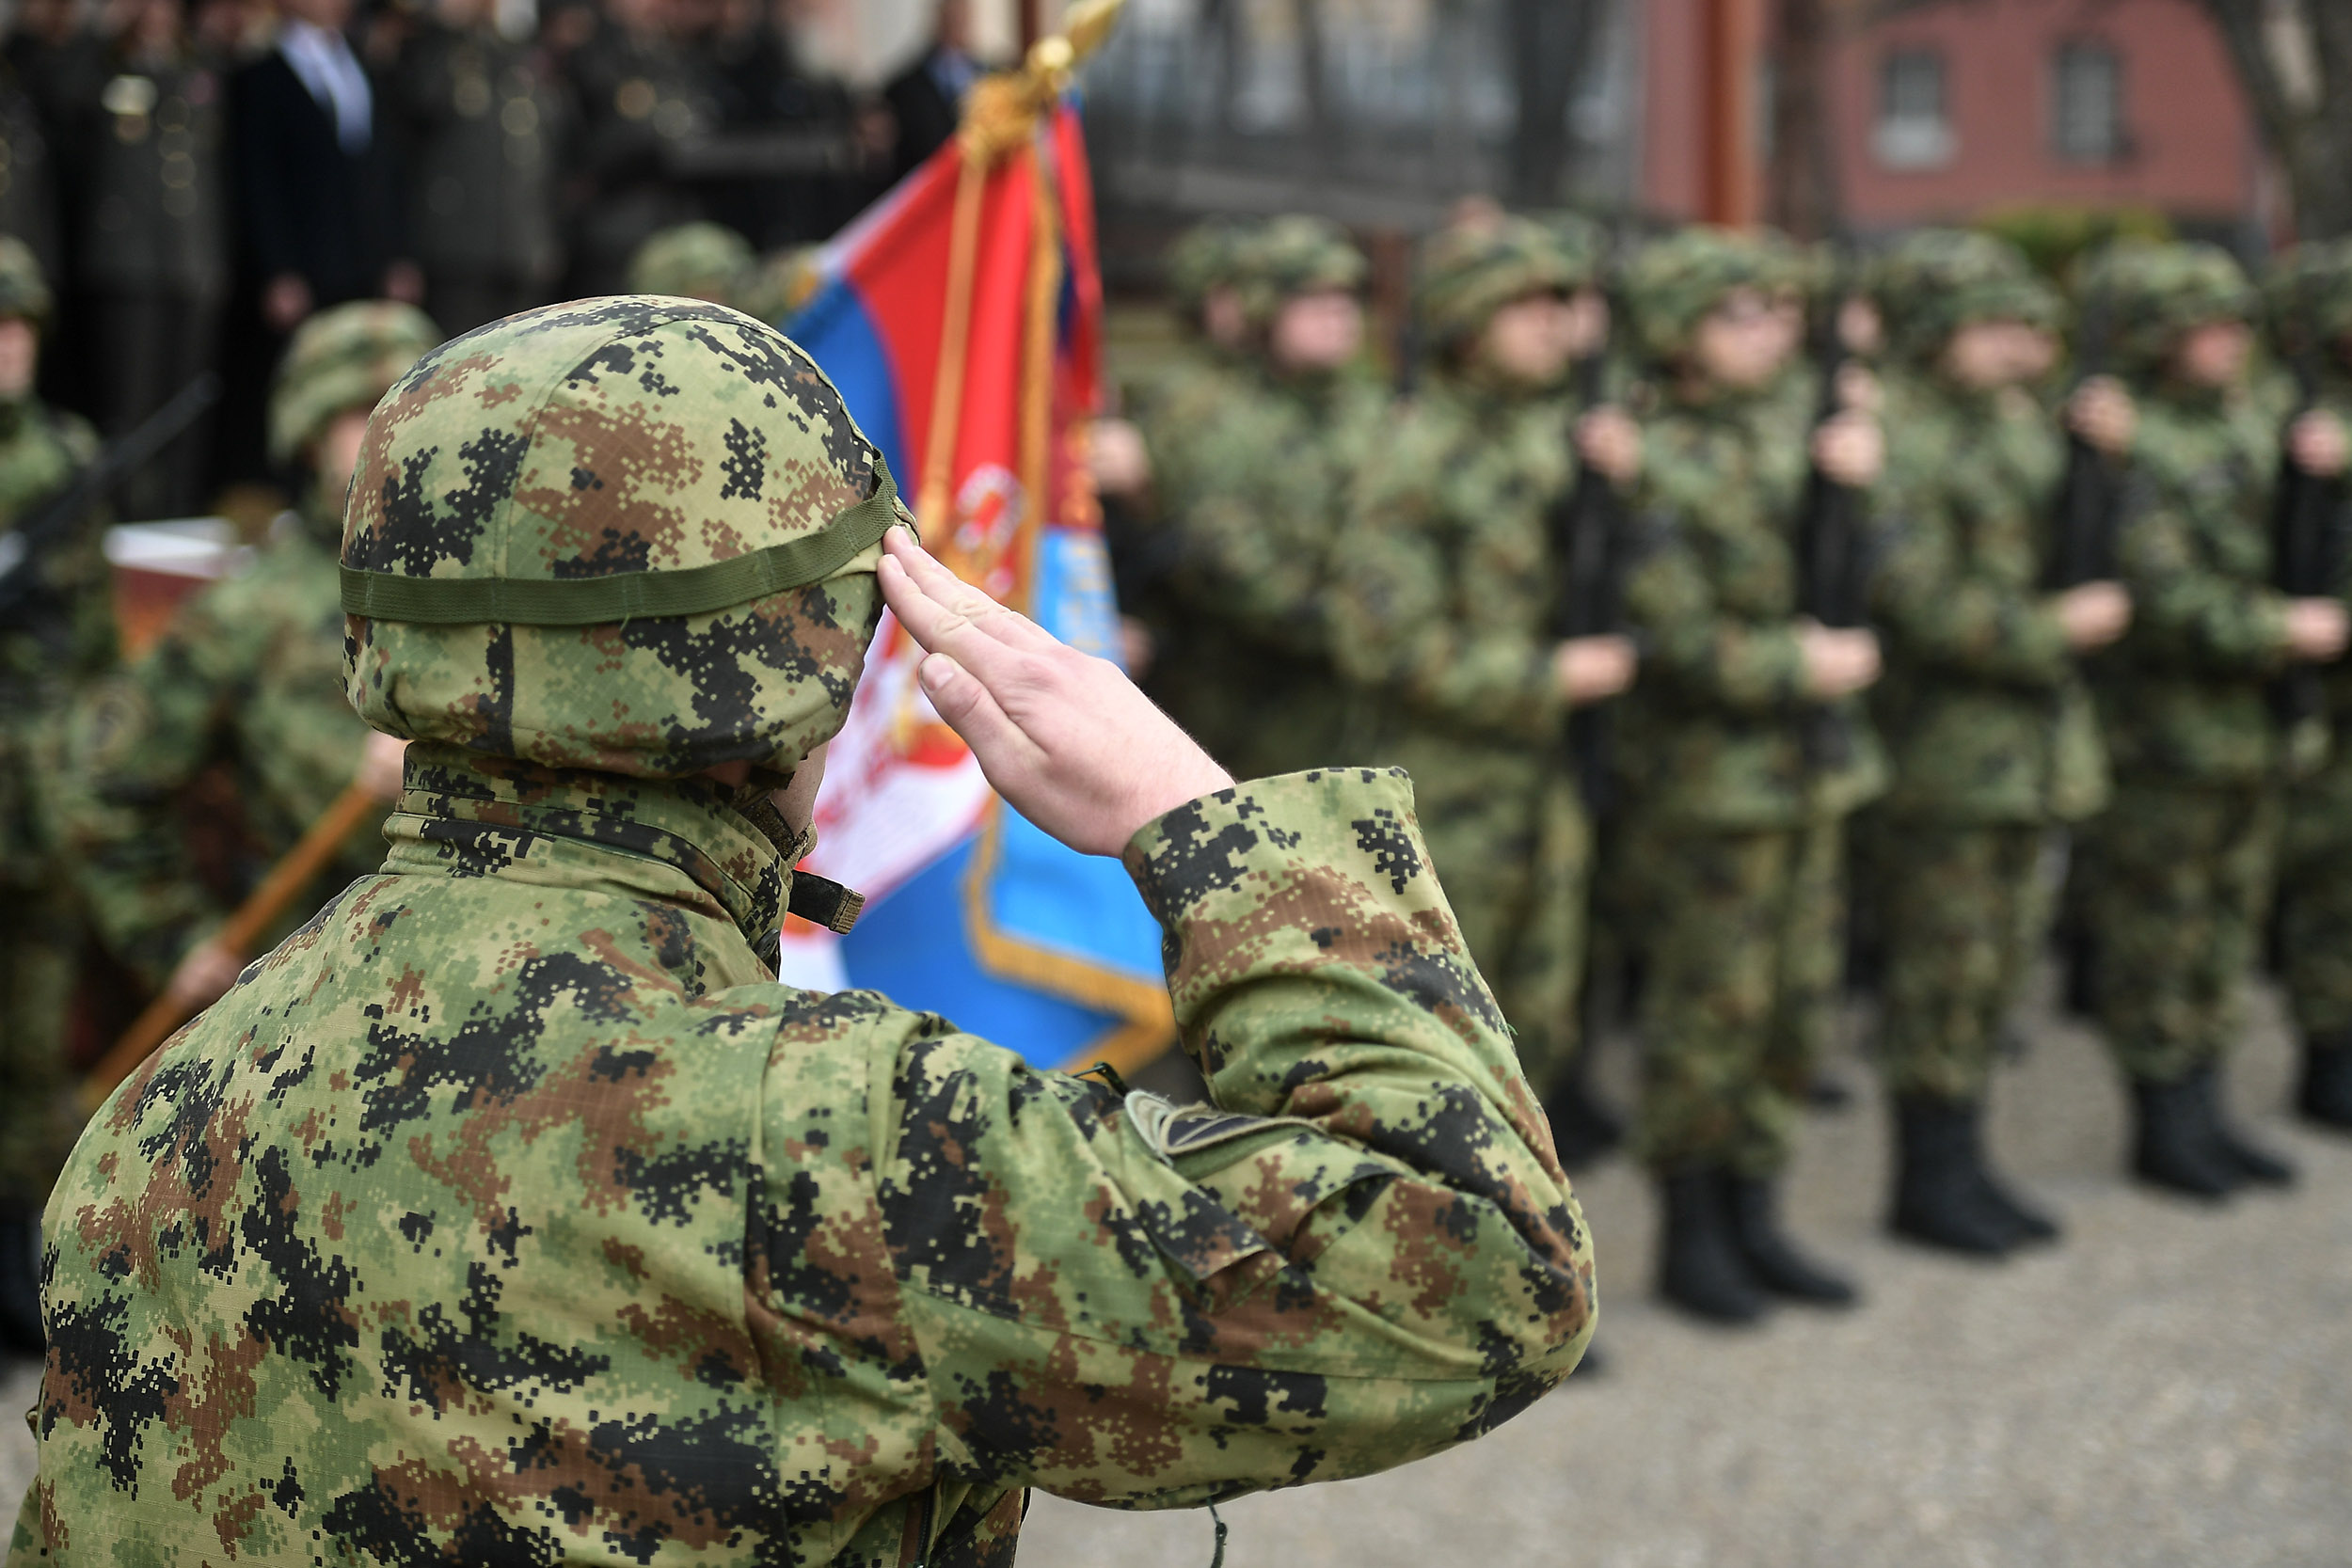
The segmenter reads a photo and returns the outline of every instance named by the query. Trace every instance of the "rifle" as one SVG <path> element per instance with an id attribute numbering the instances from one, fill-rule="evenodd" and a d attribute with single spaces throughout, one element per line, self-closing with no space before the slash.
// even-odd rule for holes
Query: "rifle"
<path id="1" fill-rule="evenodd" d="M 2068 459 L 2056 521 L 2054 545 L 2045 562 L 2044 588 L 2059 593 L 2092 581 L 2112 580 L 2118 576 L 2116 542 L 2121 524 L 2122 490 L 2106 456 L 2069 424 Z M 2111 304 L 2104 289 L 2086 299 L 2077 338 L 2077 372 L 2074 390 L 2103 372 Z"/>
<path id="2" fill-rule="evenodd" d="M 1621 630 L 1623 509 L 1612 480 L 1590 464 L 1580 461 L 1577 482 L 1547 510 L 1545 524 L 1550 577 L 1547 634 L 1560 641 L 1610 634 Z M 1585 808 L 1597 818 L 1613 804 L 1609 778 L 1609 703 L 1575 708 L 1568 717 L 1565 739 Z M 1575 370 L 1576 409 L 1569 417 L 1568 440 L 1573 451 L 1577 421 L 1604 403 L 1608 343 L 1605 339 Z"/>
<path id="3" fill-rule="evenodd" d="M 2298 405 L 2282 431 L 2280 465 L 2272 515 L 2273 578 L 2275 587 L 2294 597 L 2312 597 L 2335 592 L 2344 564 L 2345 485 L 2342 478 L 2325 478 L 2306 472 L 2295 461 L 2285 439 L 2298 420 L 2318 406 L 2320 383 L 2319 350 L 2313 342 L 2298 341 L 2291 359 L 2298 388 Z M 2322 673 L 2316 664 L 2294 663 L 2272 684 L 2271 702 L 2281 731 L 2291 734 L 2303 723 L 2322 717 L 2326 705 Z"/>
<path id="4" fill-rule="evenodd" d="M 88 510 L 130 474 L 145 465 L 179 436 L 221 397 L 221 382 L 215 374 L 205 371 L 128 434 L 108 444 L 76 479 L 16 528 L 0 536 L 0 626 L 15 625 L 19 608 L 44 589 L 40 569 L 48 552 L 69 536 Z"/>
<path id="5" fill-rule="evenodd" d="M 1810 470 L 1796 533 L 1798 610 L 1828 628 L 1854 628 L 1866 626 L 1869 551 L 1862 497 L 1823 471 L 1816 462 Z M 1809 355 L 1820 382 L 1811 431 L 1818 432 L 1840 412 L 1838 381 L 1848 358 L 1838 322 L 1846 269 L 1840 264 L 1822 309 L 1809 325 Z M 1851 718 L 1836 705 L 1810 705 L 1803 744 L 1808 768 L 1818 770 L 1844 766 L 1853 758 L 1854 739 Z"/>

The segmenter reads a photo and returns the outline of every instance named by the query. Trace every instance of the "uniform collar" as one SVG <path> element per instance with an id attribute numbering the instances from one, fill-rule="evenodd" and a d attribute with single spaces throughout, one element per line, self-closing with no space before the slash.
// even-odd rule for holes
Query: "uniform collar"
<path id="1" fill-rule="evenodd" d="M 389 870 L 437 869 L 452 876 L 505 876 L 680 904 L 733 923 L 759 951 L 774 942 L 789 897 L 791 868 L 774 840 L 739 808 L 738 793 L 705 779 L 650 780 L 474 755 L 453 746 L 420 742 L 410 746 L 405 765 L 405 789 L 385 830 L 392 847 Z"/>

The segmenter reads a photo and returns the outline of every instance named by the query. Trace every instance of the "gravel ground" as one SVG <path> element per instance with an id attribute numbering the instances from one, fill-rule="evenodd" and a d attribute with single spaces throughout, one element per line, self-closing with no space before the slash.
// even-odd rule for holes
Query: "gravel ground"
<path id="1" fill-rule="evenodd" d="M 1573 1561 L 1599 1568 L 2070 1565 L 2340 1565 L 2352 1558 L 2352 1141 L 2305 1136 L 2280 1117 L 2291 1067 L 2268 997 L 2233 1068 L 2233 1094 L 2263 1131 L 2303 1161 L 2306 1180 L 2291 1195 L 2248 1196 L 2217 1212 L 2152 1196 L 2120 1180 L 2124 1108 L 2093 1040 L 2035 1007 L 2025 1019 L 2035 1049 L 2000 1085 L 1993 1136 L 2006 1166 L 2062 1211 L 2071 1231 L 2064 1247 L 1988 1268 L 1895 1244 L 1877 1232 L 1887 1132 L 1872 1095 L 1815 1120 L 1788 1196 L 1797 1229 L 1860 1275 L 1870 1300 L 1852 1315 L 1787 1312 L 1755 1334 L 1708 1331 L 1666 1315 L 1645 1297 L 1655 1217 L 1645 1182 L 1617 1162 L 1579 1182 L 1600 1247 L 1606 1370 L 1568 1386 L 1485 1442 L 1381 1478 L 1245 1500 L 1229 1507 L 1229 1568 L 1385 1568 Z M 1205 1513 L 1117 1514 L 1038 1497 L 1023 1539 L 1023 1568 L 1205 1568 L 1213 1541 Z M 0 1429 L 0 1498 L 15 1497 L 30 1469 L 23 1428 Z M 21 1410 L 34 1391 L 30 1367 L 0 1375 L 0 1404 Z M 1857 1089 L 1868 1082 L 1859 1062 L 1841 1066 Z"/>

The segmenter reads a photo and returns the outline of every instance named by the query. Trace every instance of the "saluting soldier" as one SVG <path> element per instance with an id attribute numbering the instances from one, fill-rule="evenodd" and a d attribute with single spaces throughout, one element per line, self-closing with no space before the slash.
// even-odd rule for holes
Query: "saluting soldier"
<path id="1" fill-rule="evenodd" d="M 191 1012 L 225 990 L 246 958 L 212 940 L 222 919 L 360 771 L 370 734 L 350 711 L 337 673 L 344 639 L 334 557 L 342 501 L 367 414 L 387 388 L 440 336 L 413 306 L 358 301 L 319 313 L 298 328 L 271 397 L 272 454 L 304 475 L 296 509 L 278 517 L 252 561 L 189 599 L 142 659 L 89 691 L 73 724 L 67 835 L 94 925 L 114 953 L 152 989 L 168 988 Z M 191 852 L 184 791 L 201 770 L 218 763 L 232 770 L 240 816 L 228 886 L 207 880 Z M 345 879 L 373 863 L 380 840 L 372 827 L 355 835 L 337 865 Z"/>
<path id="2" fill-rule="evenodd" d="M 1398 420 L 1379 432 L 1332 562 L 1331 641 L 1339 667 L 1362 687 L 1360 734 L 1348 738 L 1350 754 L 1404 767 L 1415 777 L 1420 819 L 1469 945 L 1514 1030 L 1521 1062 L 1540 1096 L 1556 1094 L 1574 1057 L 1591 835 L 1565 747 L 1568 712 L 1623 691 L 1635 672 L 1632 643 L 1613 633 L 1562 640 L 1554 628 L 1556 572 L 1546 519 L 1591 461 L 1619 484 L 1631 483 L 1642 462 L 1638 431 L 1618 412 L 1589 424 L 1580 451 L 1559 391 L 1577 352 L 1598 349 L 1597 333 L 1576 331 L 1574 297 L 1596 277 L 1597 253 L 1570 254 L 1553 231 L 1526 219 L 1479 216 L 1434 236 L 1422 258 L 1417 305 L 1432 358 L 1425 380 Z"/>
<path id="3" fill-rule="evenodd" d="M 346 525 L 349 695 L 368 722 L 411 741 L 385 868 L 348 888 L 123 1084 L 76 1151 L 51 1207 L 50 1358 L 36 1430 L 40 1451 L 8 1564 L 135 1556 L 142 1543 L 218 1543 L 239 1558 L 991 1564 L 1012 1562 L 1028 1488 L 1095 1503 L 1175 1507 L 1378 1470 L 1473 1439 L 1533 1404 L 1577 1363 L 1595 1320 L 1589 1238 L 1502 1022 L 1459 941 L 1399 773 L 1350 768 L 1236 784 L 1119 674 L 962 585 L 921 551 L 887 471 L 818 370 L 777 333 L 720 306 L 631 295 L 530 312 L 437 352 L 395 388 L 369 426 Z M 1216 1103 L 1187 1109 L 1052 1070 L 872 992 L 813 993 L 776 984 L 771 963 L 823 769 L 884 602 L 927 653 L 922 684 L 1010 806 L 1077 851 L 1120 856 L 1164 928 L 1173 1015 Z"/>
<path id="4" fill-rule="evenodd" d="M 2144 493 L 2118 539 L 2122 574 L 2135 603 L 2132 628 L 2104 661 L 2095 691 L 2116 769 L 2115 801 L 2091 829 L 2093 877 L 2087 898 L 2099 952 L 2095 984 L 2098 1017 L 2138 1113 L 2134 1171 L 2147 1182 L 2215 1200 L 2249 1183 L 2285 1184 L 2294 1169 L 2234 1125 L 2225 1107 L 2219 1070 L 2242 1025 L 2239 1003 L 2266 921 L 2292 759 L 2267 694 L 2271 682 L 2296 663 L 2335 659 L 2346 642 L 2345 605 L 2331 596 L 2291 597 L 2273 585 L 2271 508 L 2279 465 L 2280 402 L 2253 383 L 2250 361 L 2259 300 L 2237 262 L 2217 245 L 2123 242 L 2094 257 L 2080 286 L 2103 298 L 2117 325 L 2112 353 L 2141 411 L 2131 460 Z"/>
<path id="5" fill-rule="evenodd" d="M 76 687 L 113 660 L 115 642 L 107 579 L 94 514 L 37 538 L 26 531 L 98 452 L 96 436 L 82 420 L 50 409 L 33 391 L 41 331 L 53 313 L 52 293 L 29 247 L 13 236 L 0 236 L 0 1345 L 29 1354 L 40 1352 L 36 1259 L 39 1211 L 77 1129 L 65 1055 L 68 1008 L 77 957 L 74 901 L 53 835 L 61 721 Z"/>
<path id="6" fill-rule="evenodd" d="M 573 217 L 571 293 L 580 295 L 612 293 L 626 288 L 626 268 L 640 245 L 657 231 L 701 216 L 693 198 L 667 176 L 667 165 L 676 147 L 717 129 L 717 108 L 701 59 L 674 35 L 666 0 L 608 0 L 604 26 L 571 55 L 568 64 L 580 122 L 576 166 L 579 181 Z"/>
<path id="7" fill-rule="evenodd" d="M 530 44 L 505 38 L 494 24 L 492 0 L 437 0 L 435 10 L 404 48 L 390 93 L 405 145 L 411 248 L 425 275 L 426 310 L 451 335 L 548 301 L 560 284 L 564 264 L 558 197 L 564 161 L 568 112 L 562 85 L 547 74 Z"/>
<path id="8" fill-rule="evenodd" d="M 103 369 L 89 377 L 102 429 L 111 437 L 129 431 L 213 363 L 230 283 L 231 239 L 227 210 L 222 77 L 190 47 L 183 0 L 140 0 L 119 17 L 120 30 L 105 42 L 104 67 L 68 108 L 72 131 L 65 146 L 75 238 L 74 303 L 82 313 L 81 339 Z M 200 506 L 205 451 L 200 432 L 192 431 L 122 485 L 121 507 L 133 516 L 183 515 Z"/>

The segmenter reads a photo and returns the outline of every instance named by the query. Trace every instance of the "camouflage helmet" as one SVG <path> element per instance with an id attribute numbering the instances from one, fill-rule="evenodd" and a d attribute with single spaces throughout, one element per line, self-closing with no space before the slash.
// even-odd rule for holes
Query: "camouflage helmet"
<path id="1" fill-rule="evenodd" d="M 1898 355 L 1921 363 L 1936 357 L 1958 328 L 1972 322 L 2012 321 L 2048 329 L 2059 325 L 2063 309 L 2058 294 L 2034 273 L 2022 252 L 2005 240 L 1978 231 L 1932 228 L 1909 233 L 1869 267 L 1864 288 L 1882 313 L 1890 348 Z"/>
<path id="2" fill-rule="evenodd" d="M 342 413 L 371 408 L 417 359 L 442 340 L 434 323 L 415 307 L 393 301 L 364 301 L 330 308 L 309 318 L 297 328 L 280 362 L 269 404 L 268 449 L 274 463 L 292 463 Z"/>
<path id="3" fill-rule="evenodd" d="M 1293 214 L 1270 219 L 1236 245 L 1234 262 L 1245 317 L 1254 327 L 1269 325 L 1285 301 L 1297 295 L 1328 290 L 1352 291 L 1361 288 L 1370 272 L 1365 257 L 1344 230 L 1328 220 L 1306 214 Z"/>
<path id="4" fill-rule="evenodd" d="M 2238 262 L 2221 246 L 2201 243 L 2123 240 L 2106 246 L 2086 261 L 2075 292 L 2084 311 L 2099 310 L 2107 325 L 2107 346 L 2120 369 L 2144 373 L 2161 368 L 2187 331 L 2206 324 L 2253 321 L 2260 300 Z"/>
<path id="5" fill-rule="evenodd" d="M 1213 218 L 1190 227 L 1169 246 L 1165 259 L 1165 275 L 1173 303 L 1186 316 L 1198 316 L 1210 292 L 1239 282 L 1241 251 L 1249 234 L 1247 227 L 1232 219 Z"/>
<path id="6" fill-rule="evenodd" d="M 1571 266 L 1581 275 L 1579 287 L 1598 281 L 1604 273 L 1611 245 L 1610 230 L 1601 222 L 1570 209 L 1531 214 L 1543 225 Z"/>
<path id="7" fill-rule="evenodd" d="M 1422 247 L 1415 298 L 1417 313 L 1433 348 L 1457 345 L 1481 331 L 1495 311 L 1518 298 L 1544 292 L 1568 293 L 1592 280 L 1591 266 L 1579 266 L 1548 226 L 1521 216 L 1480 216 L 1440 229 Z"/>
<path id="8" fill-rule="evenodd" d="M 657 231 L 641 244 L 628 261 L 627 283 L 631 293 L 693 298 L 733 305 L 758 263 L 750 243 L 735 230 L 706 220 L 675 226 Z"/>
<path id="9" fill-rule="evenodd" d="M 49 319 L 55 307 L 52 293 L 38 258 L 24 242 L 12 235 L 0 235 L 0 317 L 22 317 L 44 325 Z"/>
<path id="10" fill-rule="evenodd" d="M 1621 284 L 1635 339 L 1644 354 L 1656 361 L 1669 361 L 1685 353 L 1700 322 L 1732 291 L 1744 287 L 1775 292 L 1807 287 L 1811 273 L 1808 258 L 1782 238 L 1708 226 L 1692 226 L 1641 247 L 1625 270 Z"/>
<path id="11" fill-rule="evenodd" d="M 647 777 L 687 777 L 721 764 L 750 763 L 756 781 L 779 782 L 842 724 L 882 607 L 874 573 L 886 527 L 912 521 L 879 451 L 857 428 L 832 382 L 781 332 L 726 307 L 673 297 L 612 296 L 527 311 L 453 341 L 421 359 L 374 409 L 351 487 L 342 543 L 346 695 L 368 724 L 394 735 L 543 765 Z"/>
<path id="12" fill-rule="evenodd" d="M 2264 290 L 2270 333 L 2280 351 L 2291 358 L 2337 347 L 2352 337 L 2352 239 L 2298 244 L 2276 260 L 2265 280 Z"/>
<path id="13" fill-rule="evenodd" d="M 739 308 L 760 320 L 780 325 L 797 313 L 813 296 L 823 278 L 817 264 L 820 246 L 797 245 L 763 255 L 741 288 Z"/>

